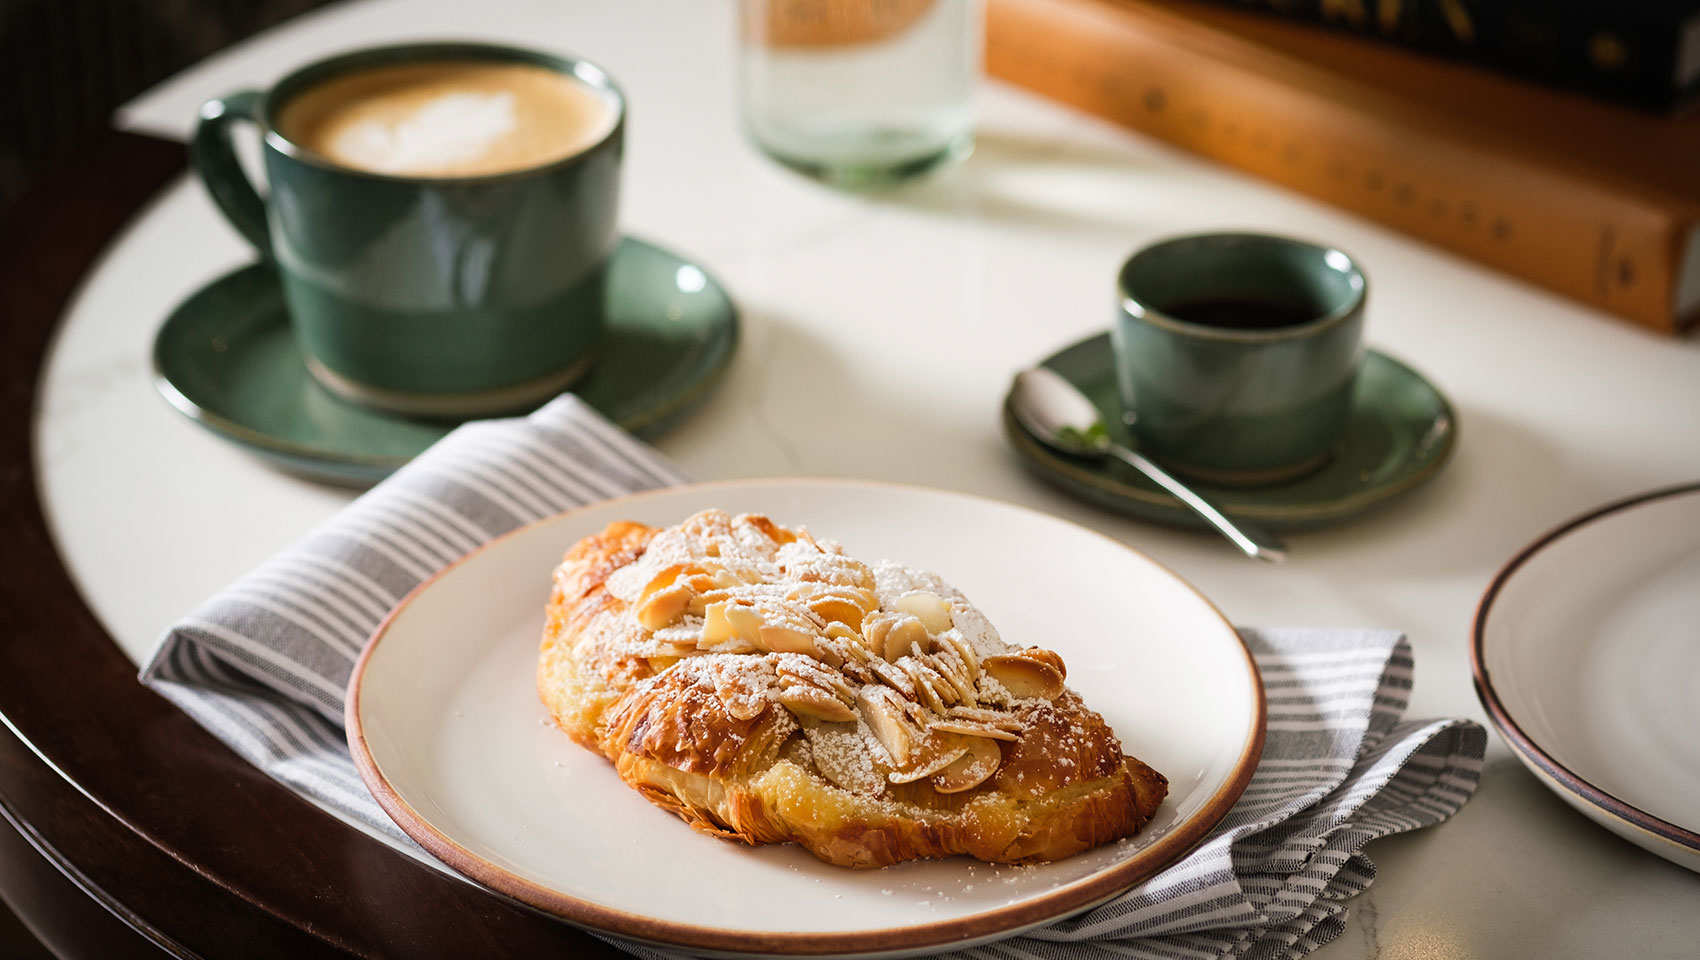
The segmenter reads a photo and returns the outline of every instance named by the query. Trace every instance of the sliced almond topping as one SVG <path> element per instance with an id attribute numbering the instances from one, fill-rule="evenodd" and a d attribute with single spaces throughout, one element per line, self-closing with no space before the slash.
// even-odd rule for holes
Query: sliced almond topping
<path id="1" fill-rule="evenodd" d="M 811 655 L 815 653 L 815 632 L 794 625 L 782 623 L 767 623 L 760 627 L 758 633 L 758 645 L 773 652 Z"/>
<path id="2" fill-rule="evenodd" d="M 733 613 L 747 609 L 732 601 L 722 601 L 706 604 L 704 611 L 704 621 L 699 646 L 708 646 L 722 643 L 740 636 L 739 628 L 734 622 L 735 618 L 740 619 L 744 618 L 744 613 Z M 756 625 L 759 629 L 759 620 Z"/>
<path id="3" fill-rule="evenodd" d="M 860 633 L 868 649 L 876 656 L 883 656 L 886 635 L 898 619 L 898 615 L 882 610 L 874 610 L 866 614 L 860 626 Z"/>
<path id="4" fill-rule="evenodd" d="M 866 611 L 852 600 L 835 594 L 827 594 L 807 601 L 808 610 L 826 622 L 848 625 L 860 624 Z"/>
<path id="5" fill-rule="evenodd" d="M 827 691 L 847 702 L 854 702 L 855 692 L 837 670 L 825 668 L 811 659 L 795 656 L 783 656 L 776 659 L 775 668 L 783 685 L 788 681 L 808 684 Z"/>
<path id="6" fill-rule="evenodd" d="M 899 659 L 894 665 L 903 670 L 912 682 L 918 702 L 932 712 L 942 714 L 946 708 L 932 682 L 931 671 L 927 669 L 913 656 L 906 656 Z"/>
<path id="7" fill-rule="evenodd" d="M 846 657 L 845 649 L 847 645 L 840 641 L 816 638 L 812 655 L 823 664 L 835 671 L 839 670 L 844 665 Z"/>
<path id="8" fill-rule="evenodd" d="M 1015 699 L 1039 698 L 1053 700 L 1063 692 L 1064 686 L 1062 674 L 1051 664 L 1021 656 L 1004 655 L 987 658 L 982 664 L 983 671 L 1004 686 Z"/>
<path id="9" fill-rule="evenodd" d="M 953 629 L 940 634 L 935 638 L 938 646 L 954 651 L 963 662 L 969 684 L 977 681 L 979 674 L 979 658 L 969 642 L 958 630 Z"/>
<path id="10" fill-rule="evenodd" d="M 1053 651 L 1044 648 L 1033 646 L 1022 650 L 1019 655 L 1023 657 L 1048 664 L 1057 670 L 1060 675 L 1066 680 L 1067 668 L 1061 657 Z"/>
<path id="11" fill-rule="evenodd" d="M 682 577 L 680 581 L 688 585 L 694 591 L 700 594 L 709 592 L 717 587 L 714 578 L 705 573 L 699 571 L 690 573 Z"/>
<path id="12" fill-rule="evenodd" d="M 753 606 L 740 603 L 726 605 L 724 616 L 736 635 L 748 641 L 754 642 L 758 638 L 763 619 Z"/>
<path id="13" fill-rule="evenodd" d="M 851 627 L 843 623 L 834 622 L 827 624 L 823 634 L 828 639 L 845 641 L 845 655 L 864 662 L 872 656 L 863 643 L 861 634 Z"/>
<path id="14" fill-rule="evenodd" d="M 673 584 L 656 591 L 638 609 L 637 617 L 641 626 L 650 631 L 661 629 L 676 621 L 687 613 L 694 594 L 685 584 Z"/>
<path id="15" fill-rule="evenodd" d="M 705 540 L 711 545 L 718 539 L 729 536 L 731 532 L 731 517 L 724 510 L 710 508 L 693 515 L 679 524 L 679 530 L 686 535 Z"/>
<path id="16" fill-rule="evenodd" d="M 955 690 L 943 674 L 931 665 L 932 655 L 920 657 L 910 656 L 902 658 L 898 663 L 912 679 L 916 686 L 922 703 L 935 713 L 943 714 L 958 698 Z"/>
<path id="17" fill-rule="evenodd" d="M 828 597 L 833 597 L 846 601 L 859 608 L 865 613 L 879 607 L 879 598 L 873 591 L 860 586 L 820 581 L 799 581 L 787 591 L 787 598 L 806 602 Z M 848 622 L 854 624 L 861 622 L 859 618 Z"/>
<path id="18" fill-rule="evenodd" d="M 732 636 L 728 639 L 717 643 L 707 644 L 699 643 L 695 649 L 699 652 L 713 654 L 743 655 L 763 652 L 752 643 L 736 636 Z"/>
<path id="19" fill-rule="evenodd" d="M 972 706 L 977 703 L 972 680 L 968 677 L 966 667 L 954 650 L 947 648 L 935 651 L 930 657 L 931 665 L 942 675 L 955 693 L 957 701 Z"/>
<path id="20" fill-rule="evenodd" d="M 847 659 L 839 668 L 847 679 L 858 684 L 871 684 L 881 682 L 879 678 L 871 671 L 865 663 Z"/>
<path id="21" fill-rule="evenodd" d="M 662 569 L 652 577 L 648 583 L 644 586 L 640 594 L 640 602 L 648 599 L 655 593 L 673 584 L 688 568 L 683 564 L 672 564 Z"/>
<path id="22" fill-rule="evenodd" d="M 881 656 L 888 661 L 893 662 L 912 653 L 926 653 L 929 637 L 923 624 L 916 618 L 905 615 L 889 626 L 882 639 Z"/>
<path id="23" fill-rule="evenodd" d="M 759 530 L 777 544 L 782 545 L 796 539 L 790 532 L 767 517 L 759 514 L 744 514 L 738 518 Z"/>
<path id="24" fill-rule="evenodd" d="M 716 695 L 725 711 L 738 720 L 750 720 L 760 716 L 769 709 L 771 703 L 768 684 L 773 678 L 771 674 L 764 678 L 760 676 L 760 671 L 742 671 L 722 668 L 723 665 L 712 665 L 707 668 L 712 678 Z"/>
<path id="25" fill-rule="evenodd" d="M 978 786 L 995 773 L 1001 762 L 1001 750 L 994 741 L 973 737 L 968 739 L 969 748 L 966 753 L 938 772 L 931 780 L 935 790 L 947 794 L 962 792 Z"/>
<path id="26" fill-rule="evenodd" d="M 713 561 L 705 561 L 703 565 L 713 574 L 713 579 L 717 586 L 734 587 L 765 582 L 765 578 L 759 562 L 749 557 L 729 558 L 723 557 Z"/>
<path id="27" fill-rule="evenodd" d="M 804 684 L 795 684 L 779 692 L 779 702 L 794 714 L 831 722 L 846 722 L 855 721 L 856 712 L 836 696 L 815 686 Z"/>
<path id="28" fill-rule="evenodd" d="M 739 591 L 729 588 L 722 588 L 717 586 L 709 590 L 703 592 L 701 596 L 705 606 L 721 603 L 740 603 Z"/>
<path id="29" fill-rule="evenodd" d="M 880 754 L 879 748 L 868 742 L 866 731 L 854 723 L 827 723 L 811 718 L 800 718 L 799 723 L 810 746 L 810 758 L 815 769 L 836 786 L 858 795 L 876 797 L 882 795 L 889 786 L 884 775 L 888 768 Z"/>
<path id="30" fill-rule="evenodd" d="M 698 652 L 698 648 L 694 644 L 686 645 L 665 642 L 656 644 L 649 656 L 673 659 L 682 658 Z"/>
<path id="31" fill-rule="evenodd" d="M 947 708 L 959 702 L 961 698 L 959 690 L 955 683 L 946 675 L 935 655 L 928 655 L 919 659 L 928 672 L 928 677 L 940 699 Z"/>
<path id="32" fill-rule="evenodd" d="M 822 583 L 864 588 L 871 588 L 874 582 L 871 570 L 863 563 L 841 554 L 836 544 L 822 544 L 809 540 L 817 553 L 798 543 L 791 544 L 780 552 L 780 566 L 787 576 L 806 583 Z"/>
<path id="33" fill-rule="evenodd" d="M 1013 714 L 1005 712 L 974 707 L 956 706 L 947 711 L 948 718 L 986 725 L 1014 732 L 1020 731 L 1024 726 L 1023 722 Z"/>
<path id="34" fill-rule="evenodd" d="M 932 724 L 931 730 L 941 732 L 958 734 L 970 737 L 1010 741 L 1019 739 L 1018 734 L 992 725 L 957 719 L 943 719 Z"/>
<path id="35" fill-rule="evenodd" d="M 906 783 L 932 776 L 949 766 L 970 751 L 972 738 L 946 733 L 935 733 L 925 738 L 916 752 L 910 765 L 900 770 L 895 770 L 888 774 L 888 779 L 894 783 Z"/>
<path id="36" fill-rule="evenodd" d="M 919 737 L 918 731 L 906 720 L 900 697 L 888 687 L 871 685 L 862 687 L 857 696 L 857 707 L 869 727 L 890 758 L 893 766 L 899 768 L 907 767 L 915 751 Z"/>
<path id="37" fill-rule="evenodd" d="M 892 688 L 904 697 L 916 697 L 913 682 L 907 673 L 889 662 L 882 659 L 872 659 L 865 666 L 881 680 L 885 685 Z"/>
<path id="38" fill-rule="evenodd" d="M 927 591 L 914 591 L 898 597 L 891 605 L 892 609 L 913 616 L 919 620 L 928 632 L 936 635 L 952 628 L 953 622 L 949 603 L 937 594 Z"/>

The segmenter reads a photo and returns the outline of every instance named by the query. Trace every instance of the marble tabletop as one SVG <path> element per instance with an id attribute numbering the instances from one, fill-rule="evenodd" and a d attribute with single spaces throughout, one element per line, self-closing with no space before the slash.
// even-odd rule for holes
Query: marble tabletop
<path id="1" fill-rule="evenodd" d="M 746 337 L 723 390 L 657 445 L 690 475 L 705 479 L 790 475 L 872 478 L 956 489 L 1031 505 L 1106 532 L 1177 570 L 1241 624 L 1394 627 L 1408 633 L 1417 659 L 1411 716 L 1484 716 L 1472 689 L 1465 648 L 1473 609 L 1493 572 L 1525 542 L 1566 518 L 1617 497 L 1700 476 L 1700 342 L 1664 339 L 1340 212 L 1003 85 L 983 85 L 979 147 L 963 166 L 892 192 L 864 195 L 829 190 L 769 163 L 741 137 L 735 110 L 733 4 L 696 1 L 362 0 L 311 13 L 202 62 L 120 111 L 120 127 L 184 139 L 202 99 L 269 82 L 299 63 L 370 42 L 445 37 L 483 38 L 569 51 L 599 62 L 623 83 L 631 102 L 622 218 L 629 232 L 696 257 L 728 286 L 742 311 Z M 1372 277 L 1368 340 L 1428 375 L 1449 394 L 1460 416 L 1460 446 L 1445 473 L 1395 507 L 1350 525 L 1291 536 L 1292 560 L 1281 566 L 1254 565 L 1212 536 L 1138 524 L 1071 500 L 1025 475 L 999 433 L 998 406 L 1012 372 L 1110 322 L 1114 268 L 1131 249 L 1165 235 L 1231 227 L 1323 239 L 1354 253 Z M 81 590 L 121 648 L 140 659 L 174 617 L 340 507 L 353 494 L 280 475 L 183 419 L 152 392 L 147 354 L 154 331 L 176 301 L 252 256 L 193 181 L 169 186 L 113 243 L 72 302 L 50 356 L 37 411 L 37 468 L 51 528 Z M 1372 889 L 1352 902 L 1348 930 L 1318 958 L 1678 956 L 1700 936 L 1700 879 L 1599 829 L 1545 790 L 1495 738 L 1479 793 L 1451 823 L 1368 847 L 1381 872 Z"/>

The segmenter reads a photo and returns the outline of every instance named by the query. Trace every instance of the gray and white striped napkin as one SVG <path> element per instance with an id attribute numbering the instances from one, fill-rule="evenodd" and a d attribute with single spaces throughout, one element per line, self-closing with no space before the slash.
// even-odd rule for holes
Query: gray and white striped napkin
<path id="1" fill-rule="evenodd" d="M 331 519 L 194 610 L 166 633 L 140 677 L 247 759 L 289 787 L 392 837 L 405 839 L 374 801 L 355 772 L 341 729 L 344 688 L 365 637 L 406 593 L 436 570 L 506 531 L 576 506 L 631 492 L 685 482 L 676 468 L 572 396 L 564 396 L 525 418 L 467 424 Z M 1371 839 L 1438 823 L 1460 808 L 1476 786 L 1487 737 L 1480 726 L 1464 720 L 1404 721 L 1412 674 L 1411 650 L 1400 635 L 1380 630 L 1242 630 L 1265 676 L 1270 730 L 1261 764 L 1241 801 L 1206 841 L 1178 864 L 1110 903 L 1016 939 L 959 953 L 963 957 L 1062 960 L 1197 957 L 1299 958 L 1342 932 L 1347 900 L 1369 885 L 1375 870 L 1360 848 Z M 643 957 L 667 956 L 646 947 L 620 944 Z"/>

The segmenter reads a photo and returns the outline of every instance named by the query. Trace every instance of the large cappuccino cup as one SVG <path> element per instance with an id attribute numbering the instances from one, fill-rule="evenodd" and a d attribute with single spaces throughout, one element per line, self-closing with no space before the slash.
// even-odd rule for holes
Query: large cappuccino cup
<path id="1" fill-rule="evenodd" d="M 266 92 L 243 91 L 206 103 L 191 147 L 195 166 L 222 212 L 277 270 L 298 342 L 313 374 L 326 388 L 361 403 L 404 414 L 459 418 L 521 410 L 559 393 L 590 368 L 602 333 L 605 275 L 618 241 L 617 206 L 623 145 L 624 96 L 603 71 L 584 61 L 507 47 L 465 43 L 432 43 L 359 50 L 300 68 Z M 249 182 L 237 161 L 231 138 L 236 121 L 255 124 L 261 133 L 268 186 L 264 195 Z"/>

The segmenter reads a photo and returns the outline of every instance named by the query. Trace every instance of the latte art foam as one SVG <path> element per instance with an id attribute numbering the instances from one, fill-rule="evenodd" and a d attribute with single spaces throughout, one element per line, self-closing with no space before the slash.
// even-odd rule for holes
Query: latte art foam
<path id="1" fill-rule="evenodd" d="M 501 139 L 509 135 L 517 125 L 512 94 L 448 93 L 424 103 L 410 115 L 394 120 L 376 118 L 355 122 L 339 132 L 329 146 L 331 153 L 354 165 L 380 172 L 403 174 L 460 167 L 488 154 Z"/>
<path id="2" fill-rule="evenodd" d="M 446 177 L 493 175 L 542 165 L 567 157 L 597 142 L 613 125 L 615 112 L 595 90 L 559 72 L 527 64 L 439 62 L 375 68 L 332 78 L 291 99 L 279 113 L 278 129 L 286 138 L 337 163 L 365 171 L 401 176 Z"/>

